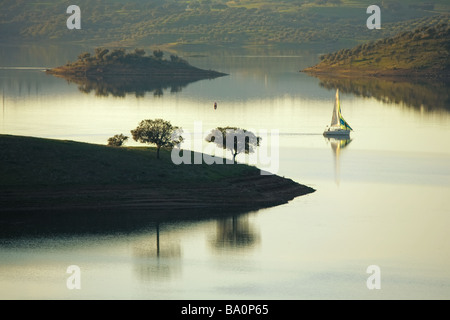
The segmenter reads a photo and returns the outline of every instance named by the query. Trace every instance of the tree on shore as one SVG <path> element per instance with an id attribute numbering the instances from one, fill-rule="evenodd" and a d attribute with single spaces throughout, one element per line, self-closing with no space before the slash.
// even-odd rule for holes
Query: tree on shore
<path id="1" fill-rule="evenodd" d="M 97 61 L 101 61 L 103 60 L 105 55 L 109 53 L 109 49 L 103 48 L 96 48 L 94 54 L 95 52 L 95 57 Z"/>
<path id="2" fill-rule="evenodd" d="M 145 56 L 145 51 L 144 49 L 136 48 L 134 52 L 135 55 L 141 57 Z"/>
<path id="3" fill-rule="evenodd" d="M 117 134 L 114 136 L 109 138 L 108 141 L 108 146 L 120 147 L 127 141 L 129 137 L 126 136 L 122 134 Z"/>
<path id="4" fill-rule="evenodd" d="M 252 132 L 247 130 L 235 127 L 219 127 L 212 130 L 205 139 L 207 142 L 214 143 L 225 150 L 229 150 L 232 154 L 233 159 L 233 163 L 236 163 L 236 156 L 241 153 L 249 154 L 255 152 L 257 147 L 260 145 L 261 137 L 257 136 Z"/>
<path id="5" fill-rule="evenodd" d="M 156 145 L 157 149 L 157 159 L 161 158 L 160 157 L 160 148 L 172 148 L 183 141 L 182 133 L 182 129 L 179 127 L 171 125 L 171 123 L 162 119 L 158 119 L 152 120 L 148 119 L 140 122 L 137 128 L 131 131 L 132 136 L 134 140 L 141 143 L 152 144 Z"/>
<path id="6" fill-rule="evenodd" d="M 153 55 L 156 59 L 161 60 L 163 58 L 164 54 L 164 52 L 158 49 L 153 51 Z"/>
<path id="7" fill-rule="evenodd" d="M 92 56 L 91 55 L 89 52 L 84 52 L 78 55 L 78 60 L 80 61 L 84 61 Z"/>

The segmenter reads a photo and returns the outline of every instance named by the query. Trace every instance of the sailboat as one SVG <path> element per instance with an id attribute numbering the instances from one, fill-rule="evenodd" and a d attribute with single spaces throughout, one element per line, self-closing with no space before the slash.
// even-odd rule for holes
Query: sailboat
<path id="1" fill-rule="evenodd" d="M 329 137 L 337 136 L 338 137 L 348 137 L 353 130 L 350 126 L 344 119 L 341 113 L 339 94 L 339 89 L 337 89 L 336 94 L 336 98 L 332 115 L 331 125 L 327 127 L 323 134 L 324 136 Z"/>

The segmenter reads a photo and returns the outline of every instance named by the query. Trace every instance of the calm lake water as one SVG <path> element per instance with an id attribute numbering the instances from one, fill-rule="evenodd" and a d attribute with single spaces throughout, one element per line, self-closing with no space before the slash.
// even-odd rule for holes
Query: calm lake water
<path id="1" fill-rule="evenodd" d="M 192 65 L 229 73 L 226 77 L 170 87 L 150 88 L 148 92 L 107 91 L 85 86 L 47 75 L 40 70 L 46 67 L 53 67 L 74 59 L 83 48 L 35 47 L 1 47 L 0 52 L 0 133 L 41 137 L 105 144 L 107 139 L 117 133 L 128 134 L 143 119 L 163 118 L 191 133 L 205 133 L 218 126 L 238 126 L 257 132 L 279 130 L 279 147 L 271 159 L 278 160 L 276 173 L 317 189 L 315 193 L 297 198 L 285 205 L 222 219 L 149 223 L 138 227 L 110 229 L 98 225 L 94 231 L 37 233 L 11 237 L 0 234 L 0 299 L 450 299 L 450 143 L 450 105 L 447 87 L 440 83 L 416 84 L 371 81 L 339 83 L 332 79 L 320 80 L 297 71 L 318 62 L 317 53 L 298 50 L 273 51 L 259 50 L 218 50 L 214 52 L 180 52 Z M 330 141 L 322 136 L 323 129 L 330 123 L 336 88 L 340 88 L 342 113 L 354 130 L 351 141 Z M 69 290 L 65 283 L 70 275 L 65 271 L 69 265 L 78 265 L 81 271 L 81 290 Z M 381 269 L 381 290 L 369 290 L 366 283 L 370 275 L 366 271 L 373 264 Z M 206 148 L 194 141 L 193 148 Z M 267 145 L 276 143 L 268 138 Z"/>

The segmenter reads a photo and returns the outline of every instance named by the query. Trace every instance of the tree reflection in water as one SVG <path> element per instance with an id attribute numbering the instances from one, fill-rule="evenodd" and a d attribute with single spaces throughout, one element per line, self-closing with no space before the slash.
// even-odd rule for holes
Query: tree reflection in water
<path id="1" fill-rule="evenodd" d="M 153 93 L 154 96 L 158 97 L 163 95 L 165 91 L 169 91 L 172 93 L 180 92 L 189 84 L 202 79 L 192 78 L 193 79 L 162 77 L 155 76 L 149 77 L 135 76 L 131 77 L 123 76 L 99 78 L 88 78 L 63 76 L 57 75 L 59 77 L 66 79 L 68 83 L 74 83 L 78 85 L 79 92 L 80 91 L 87 94 L 94 92 L 96 96 L 101 96 L 106 97 L 110 95 L 114 97 L 124 97 L 128 94 L 133 94 L 137 97 L 144 97 L 147 92 Z"/>
<path id="2" fill-rule="evenodd" d="M 260 241 L 260 236 L 258 231 L 254 228 L 249 220 L 248 214 L 244 215 L 234 216 L 217 220 L 216 234 L 214 238 L 210 239 L 210 243 L 213 248 L 220 251 L 221 250 L 233 249 L 254 248 Z"/>
<path id="3" fill-rule="evenodd" d="M 161 223 L 156 223 L 155 227 L 156 231 L 154 237 L 134 247 L 133 254 L 135 261 L 135 269 L 140 278 L 144 280 L 154 280 L 169 279 L 173 276 L 181 272 L 181 256 L 182 256 L 180 244 L 176 241 L 167 237 L 166 236 L 162 242 L 160 231 L 161 227 Z"/>

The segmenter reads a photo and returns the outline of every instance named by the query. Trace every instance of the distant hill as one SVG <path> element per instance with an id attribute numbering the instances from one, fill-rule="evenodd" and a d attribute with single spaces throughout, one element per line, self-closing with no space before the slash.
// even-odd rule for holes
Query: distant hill
<path id="1" fill-rule="evenodd" d="M 449 78 L 450 68 L 450 28 L 448 24 L 441 24 L 433 27 L 422 27 L 410 32 L 403 32 L 393 37 L 367 43 L 359 45 L 351 49 L 342 49 L 333 53 L 325 54 L 320 57 L 321 61 L 318 65 L 305 69 L 304 72 L 315 74 L 333 74 L 339 76 L 383 76 L 434 77 Z"/>
<path id="2" fill-rule="evenodd" d="M 392 36 L 396 33 L 411 30 L 416 27 L 435 25 L 449 19 L 450 3 L 446 0 L 428 1 L 425 5 L 419 0 L 384 0 L 379 3 L 382 13 L 382 30 L 370 30 L 365 26 L 368 15 L 366 9 L 373 1 L 333 0 L 183 0 L 129 0 L 125 1 L 111 0 L 78 0 L 74 3 L 81 8 L 81 30 L 67 30 L 66 21 L 69 15 L 65 12 L 70 3 L 64 0 L 1 0 L 0 5 L 0 39 L 1 43 L 12 42 L 89 42 L 97 45 L 108 46 L 115 45 L 119 46 L 141 44 L 195 44 L 218 45 L 292 45 L 318 43 L 332 44 L 371 40 Z"/>

